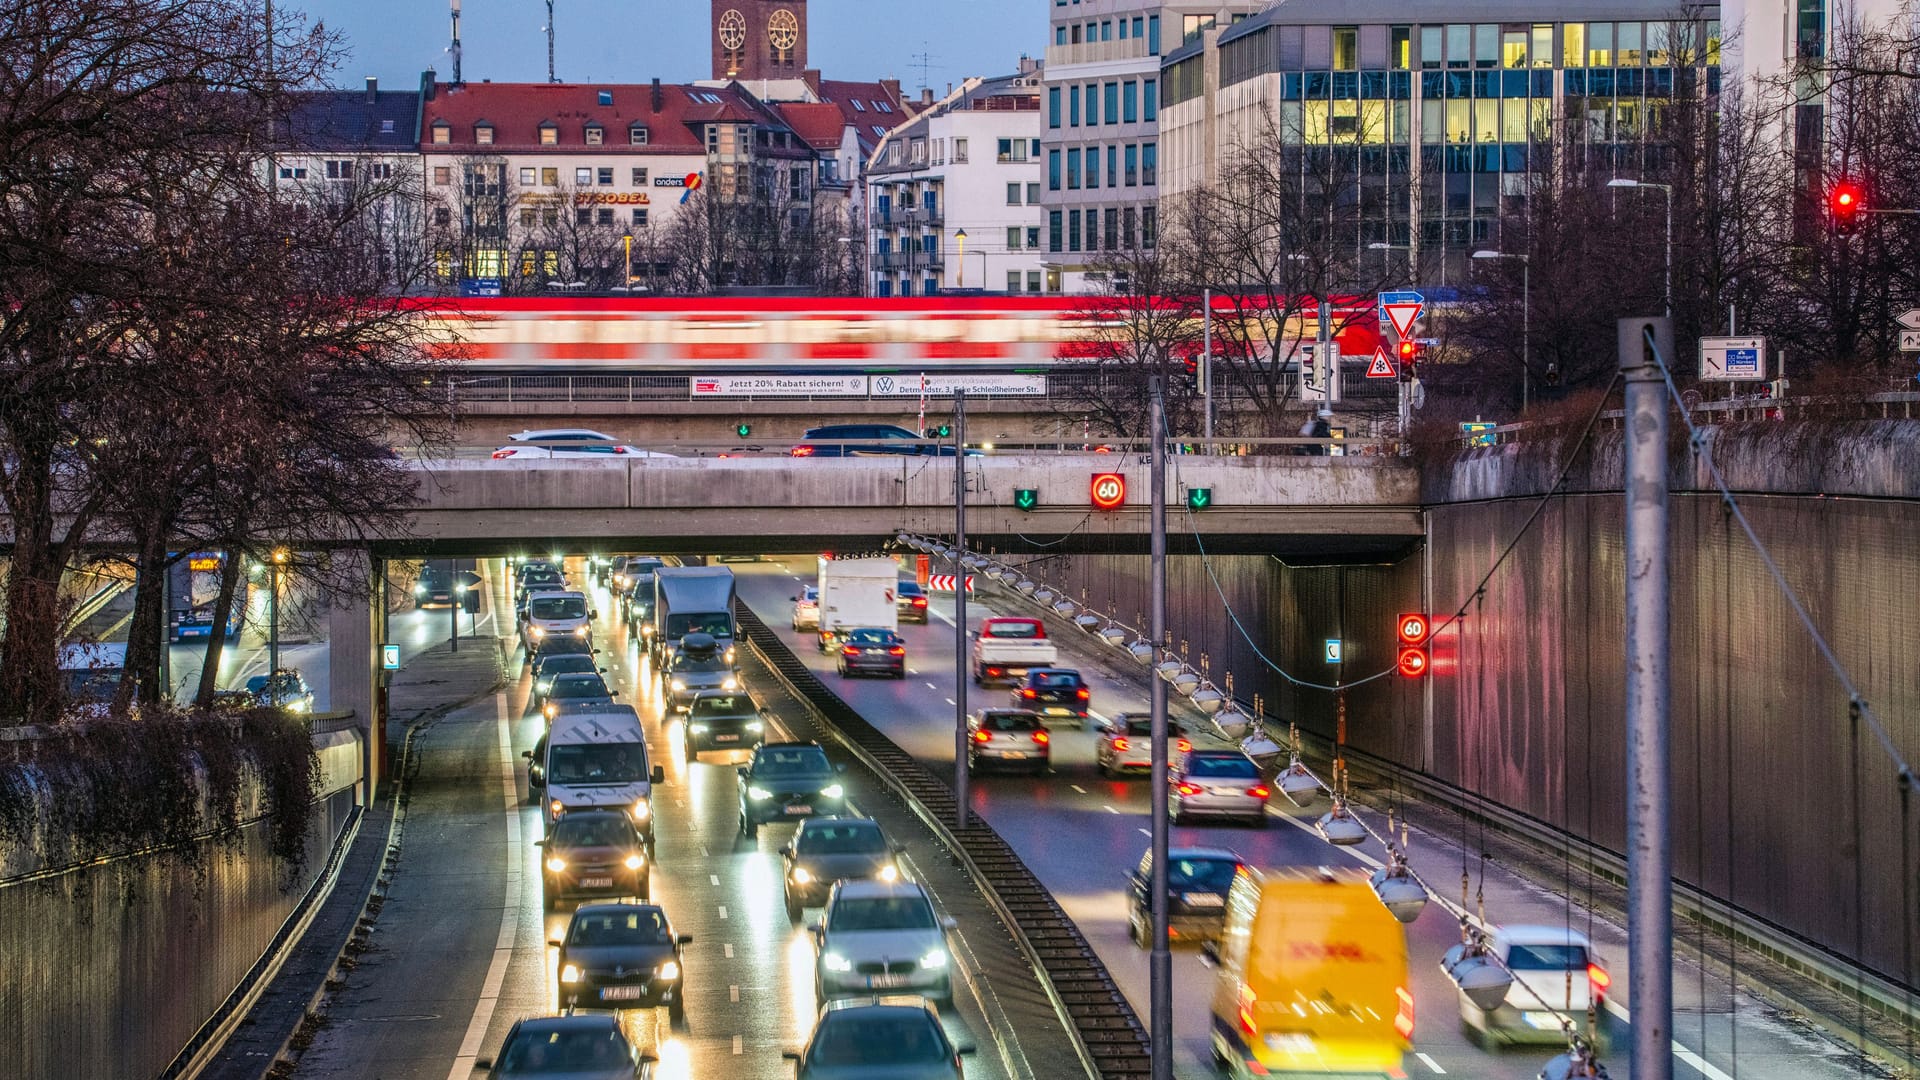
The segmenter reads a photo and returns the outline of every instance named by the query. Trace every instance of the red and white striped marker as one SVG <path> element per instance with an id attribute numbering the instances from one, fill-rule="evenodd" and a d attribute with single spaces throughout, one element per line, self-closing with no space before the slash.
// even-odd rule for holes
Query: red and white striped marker
<path id="1" fill-rule="evenodd" d="M 931 574 L 928 580 L 928 589 L 932 591 L 951 592 L 955 590 L 956 575 L 944 574 Z M 966 581 L 968 594 L 972 594 L 975 590 L 975 579 L 973 575 L 969 574 Z"/>

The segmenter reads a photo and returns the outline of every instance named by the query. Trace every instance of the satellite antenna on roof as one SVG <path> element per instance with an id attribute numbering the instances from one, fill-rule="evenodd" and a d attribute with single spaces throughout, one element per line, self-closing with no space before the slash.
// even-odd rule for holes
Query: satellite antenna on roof
<path id="1" fill-rule="evenodd" d="M 910 57 L 910 66 L 918 68 L 920 72 L 919 81 L 919 88 L 924 90 L 930 86 L 928 79 L 930 71 L 939 69 L 943 66 L 932 62 L 937 58 L 927 51 L 927 42 L 923 41 L 923 49 L 920 53 L 914 54 Z"/>
<path id="2" fill-rule="evenodd" d="M 461 0 L 451 0 L 451 13 L 452 31 L 450 52 L 452 61 L 452 82 L 457 85 L 462 82 L 461 65 L 462 50 L 460 32 Z"/>
<path id="3" fill-rule="evenodd" d="M 555 64 L 555 43 L 554 0 L 546 0 L 547 22 L 545 29 L 547 39 L 548 83 L 558 83 Z"/>

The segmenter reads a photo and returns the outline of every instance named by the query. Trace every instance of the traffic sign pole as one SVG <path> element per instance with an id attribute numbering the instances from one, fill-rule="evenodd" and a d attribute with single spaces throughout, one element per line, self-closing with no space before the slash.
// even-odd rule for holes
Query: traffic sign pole
<path id="1" fill-rule="evenodd" d="M 967 703 L 970 680 L 967 676 L 969 659 L 969 637 L 967 631 L 967 590 L 956 587 L 955 594 L 955 750 L 954 759 L 957 830 L 965 830 L 969 824 Z M 956 388 L 954 395 L 954 423 L 955 473 L 954 480 L 956 577 L 964 581 L 966 569 L 959 560 L 966 552 L 965 515 L 965 390 Z"/>

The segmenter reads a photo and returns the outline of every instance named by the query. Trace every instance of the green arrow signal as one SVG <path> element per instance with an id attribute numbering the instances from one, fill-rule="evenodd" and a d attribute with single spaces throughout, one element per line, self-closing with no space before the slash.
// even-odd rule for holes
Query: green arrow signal
<path id="1" fill-rule="evenodd" d="M 1038 504 L 1038 494 L 1036 489 L 1016 489 L 1014 498 L 1015 506 L 1024 511 L 1032 511 Z"/>
<path id="2" fill-rule="evenodd" d="M 1213 503 L 1211 488 L 1189 488 L 1187 494 L 1187 503 L 1189 511 L 1197 511 L 1209 508 Z"/>

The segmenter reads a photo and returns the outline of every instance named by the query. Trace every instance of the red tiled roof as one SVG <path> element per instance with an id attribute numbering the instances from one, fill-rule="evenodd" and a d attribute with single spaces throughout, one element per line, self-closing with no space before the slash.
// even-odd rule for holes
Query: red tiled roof
<path id="1" fill-rule="evenodd" d="M 436 121 L 445 121 L 451 130 L 451 147 L 458 150 L 475 149 L 474 124 L 483 121 L 494 127 L 494 142 L 485 148 L 488 152 L 608 152 L 705 153 L 703 135 L 687 125 L 730 119 L 752 121 L 760 118 L 739 92 L 731 87 L 716 88 L 661 84 L 661 110 L 653 110 L 652 84 L 469 83 L 456 86 L 441 85 L 424 105 L 420 136 L 425 152 L 447 149 L 432 142 Z M 637 121 L 648 126 L 648 143 L 644 148 L 629 145 L 629 127 Z M 591 121 L 604 127 L 604 144 L 588 147 L 584 132 Z M 540 126 L 550 120 L 558 129 L 558 145 L 541 145 Z M 612 105 L 600 105 L 601 94 L 611 94 Z M 717 98 L 708 102 L 693 95 Z"/>
<path id="2" fill-rule="evenodd" d="M 860 140 L 863 157 L 870 155 L 879 138 L 873 129 L 877 125 L 884 133 L 913 116 L 907 103 L 899 96 L 895 84 L 822 79 L 817 90 L 823 100 L 837 107 L 844 121 L 855 128 Z M 861 103 L 857 109 L 853 104 L 854 100 Z M 892 111 L 880 108 L 883 103 Z"/>
<path id="3" fill-rule="evenodd" d="M 840 146 L 847 123 L 838 105 L 827 102 L 816 103 L 790 102 L 771 106 L 798 136 L 816 149 L 833 150 Z"/>

